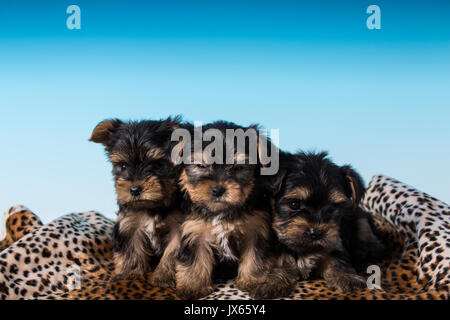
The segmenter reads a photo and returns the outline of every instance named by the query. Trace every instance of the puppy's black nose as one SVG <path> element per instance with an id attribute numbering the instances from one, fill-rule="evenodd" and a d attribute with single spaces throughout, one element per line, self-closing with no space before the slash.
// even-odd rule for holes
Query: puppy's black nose
<path id="1" fill-rule="evenodd" d="M 130 187 L 130 193 L 131 195 L 136 197 L 140 195 L 142 191 L 142 187 L 133 185 L 133 186 Z"/>
<path id="2" fill-rule="evenodd" d="M 225 188 L 221 186 L 216 185 L 211 187 L 211 192 L 212 196 L 217 197 L 218 197 L 222 196 L 225 192 Z"/>
<path id="3" fill-rule="evenodd" d="M 313 240 L 318 240 L 323 237 L 323 231 L 314 228 L 310 228 L 308 231 L 308 233 L 309 237 Z"/>

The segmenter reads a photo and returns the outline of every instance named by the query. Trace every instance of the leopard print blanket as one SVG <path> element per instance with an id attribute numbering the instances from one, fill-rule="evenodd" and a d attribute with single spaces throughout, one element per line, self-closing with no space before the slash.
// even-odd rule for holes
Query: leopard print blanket
<path id="1" fill-rule="evenodd" d="M 114 222 L 97 212 L 72 213 L 61 217 L 44 226 L 36 215 L 23 206 L 13 206 L 5 214 L 5 224 L 6 236 L 0 243 L 0 299 L 179 299 L 173 290 L 154 287 L 150 284 L 151 273 L 135 280 L 110 281 L 113 270 L 111 234 Z M 400 182 L 382 175 L 377 175 L 371 181 L 362 204 L 365 209 L 372 213 L 387 249 L 385 258 L 379 263 L 380 277 L 379 286 L 351 293 L 343 293 L 329 289 L 323 280 L 311 280 L 298 282 L 296 289 L 287 299 L 449 299 L 450 286 L 450 208 L 447 204 Z M 203 299 L 249 299 L 249 295 L 234 288 L 233 281 L 217 284 L 214 292 Z"/>

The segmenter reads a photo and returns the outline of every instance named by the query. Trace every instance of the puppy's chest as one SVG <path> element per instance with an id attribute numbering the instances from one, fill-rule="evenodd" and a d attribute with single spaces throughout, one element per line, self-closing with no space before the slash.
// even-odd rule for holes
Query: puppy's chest
<path id="1" fill-rule="evenodd" d="M 163 249 L 163 243 L 165 235 L 167 235 L 168 231 L 168 227 L 164 220 L 157 216 L 152 216 L 147 218 L 145 224 L 142 226 L 150 246 L 155 252 L 157 254 L 161 254 Z"/>
<path id="2" fill-rule="evenodd" d="M 225 260 L 238 261 L 239 259 L 241 242 L 243 241 L 243 235 L 241 227 L 239 225 L 230 223 L 214 221 L 212 223 L 212 232 L 210 241 L 213 248 L 216 254 L 220 260 Z"/>
<path id="3" fill-rule="evenodd" d="M 145 244 L 146 249 L 152 254 L 161 255 L 165 245 L 167 236 L 170 231 L 170 226 L 167 219 L 158 214 L 153 214 L 151 215 L 144 211 L 139 211 L 130 213 L 123 217 L 119 215 L 121 230 L 126 234 L 132 235 L 133 241 L 139 241 Z"/>

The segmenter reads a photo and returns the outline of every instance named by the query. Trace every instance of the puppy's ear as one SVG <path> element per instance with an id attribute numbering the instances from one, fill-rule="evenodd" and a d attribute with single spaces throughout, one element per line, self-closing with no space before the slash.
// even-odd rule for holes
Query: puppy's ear
<path id="1" fill-rule="evenodd" d="M 268 180 L 268 186 L 273 196 L 275 196 L 279 193 L 281 189 L 287 173 L 287 169 L 281 168 L 283 169 L 279 169 L 278 173 L 272 176 L 265 176 Z"/>
<path id="2" fill-rule="evenodd" d="M 346 181 L 346 190 L 347 196 L 351 197 L 354 207 L 358 207 L 359 203 L 365 192 L 365 189 L 363 180 L 361 177 L 351 166 L 345 165 L 340 168 L 341 171 Z"/>
<path id="3" fill-rule="evenodd" d="M 113 134 L 120 126 L 123 122 L 117 119 L 113 119 L 115 120 L 105 120 L 101 122 L 95 127 L 89 140 L 96 143 L 100 143 L 104 145 L 107 151 L 108 150 L 110 149 L 110 140 Z"/>
<path id="4" fill-rule="evenodd" d="M 280 193 L 281 190 L 288 174 L 290 172 L 297 170 L 297 165 L 296 158 L 290 153 L 282 151 L 279 151 L 278 155 L 279 167 L 278 171 L 273 175 L 267 175 L 261 176 L 265 190 L 266 188 L 273 197 Z"/>

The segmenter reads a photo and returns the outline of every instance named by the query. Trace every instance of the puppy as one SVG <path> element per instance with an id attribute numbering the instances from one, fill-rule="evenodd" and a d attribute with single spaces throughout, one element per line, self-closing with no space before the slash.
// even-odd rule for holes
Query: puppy
<path id="1" fill-rule="evenodd" d="M 296 270 L 301 279 L 306 279 L 315 274 L 325 279 L 331 288 L 343 291 L 349 291 L 366 287 L 365 279 L 356 273 L 354 266 L 366 261 L 379 259 L 383 252 L 383 245 L 374 233 L 373 223 L 370 215 L 358 207 L 359 202 L 365 191 L 362 179 L 350 166 L 339 167 L 328 159 L 326 153 L 299 153 L 294 155 L 283 152 L 280 156 L 280 172 L 274 177 L 269 178 L 273 199 L 273 209 L 274 213 L 273 228 L 279 241 L 281 255 L 280 263 L 289 270 Z"/>
<path id="2" fill-rule="evenodd" d="M 274 235 L 271 230 L 270 201 L 260 189 L 259 180 L 261 163 L 249 164 L 249 140 L 245 141 L 245 150 L 232 149 L 233 163 L 225 163 L 225 155 L 222 164 L 215 163 L 201 152 L 199 154 L 193 153 L 191 159 L 197 159 L 198 164 L 184 164 L 180 179 L 180 185 L 185 197 L 184 202 L 187 215 L 182 227 L 181 243 L 176 262 L 176 288 L 179 295 L 185 298 L 193 299 L 205 296 L 212 292 L 213 272 L 222 262 L 233 262 L 237 264 L 236 287 L 257 298 L 268 298 L 284 295 L 286 291 L 290 291 L 288 277 L 282 269 L 272 270 L 271 265 Z M 238 130 L 257 130 L 255 126 L 244 128 L 228 122 L 219 121 L 202 127 L 203 132 L 213 129 L 225 136 L 227 129 Z M 223 140 L 225 149 L 231 147 Z M 244 160 L 245 164 L 239 164 L 239 159 Z M 203 148 L 207 145 L 203 142 Z M 261 147 L 261 141 L 257 147 Z"/>
<path id="3" fill-rule="evenodd" d="M 181 195 L 177 187 L 177 181 L 179 177 L 179 171 L 170 160 L 171 141 L 170 137 L 174 129 L 182 125 L 179 118 L 169 119 L 158 121 L 123 122 L 119 120 L 106 120 L 98 124 L 93 131 L 90 141 L 103 144 L 106 150 L 109 160 L 113 166 L 113 174 L 119 207 L 118 218 L 113 230 L 115 273 L 113 280 L 132 279 L 139 277 L 152 270 L 160 259 L 159 263 L 153 273 L 152 280 L 154 285 L 165 287 L 175 285 L 174 261 L 179 240 L 179 233 L 182 220 L 182 215 L 179 209 Z"/>

